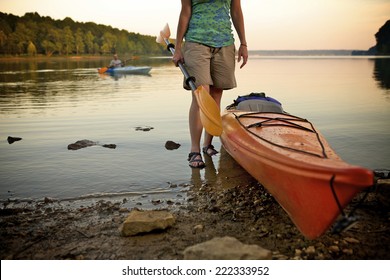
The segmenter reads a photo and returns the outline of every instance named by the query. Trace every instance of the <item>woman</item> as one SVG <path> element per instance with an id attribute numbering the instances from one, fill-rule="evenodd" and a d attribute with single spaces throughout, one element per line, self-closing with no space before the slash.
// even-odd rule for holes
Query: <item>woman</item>
<path id="1" fill-rule="evenodd" d="M 203 85 L 214 99 L 220 108 L 221 99 L 223 90 L 227 90 L 236 87 L 236 82 L 234 73 L 235 65 L 235 47 L 231 21 L 232 21 L 240 41 L 240 45 L 238 51 L 238 62 L 242 60 L 241 69 L 247 62 L 248 54 L 243 15 L 240 0 L 181 0 L 182 5 L 178 25 L 176 39 L 176 49 L 173 58 L 174 62 L 177 66 L 179 61 L 185 64 L 190 75 L 196 78 L 195 86 Z M 200 151 L 200 141 L 203 128 L 200 119 L 199 108 L 195 97 L 193 93 L 192 100 L 189 112 L 189 123 L 191 139 L 191 151 L 188 157 L 189 165 L 194 168 L 202 168 L 205 166 Z M 218 153 L 214 148 L 212 144 L 212 135 L 205 132 L 202 151 L 206 156 L 212 156 Z M 182 42 L 185 38 L 185 43 L 182 50 Z M 184 85 L 185 89 L 189 89 L 187 85 Z"/>

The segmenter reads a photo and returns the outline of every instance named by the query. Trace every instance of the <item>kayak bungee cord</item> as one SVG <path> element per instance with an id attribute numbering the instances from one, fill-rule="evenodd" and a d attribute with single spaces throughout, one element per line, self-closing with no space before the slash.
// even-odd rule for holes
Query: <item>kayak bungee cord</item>
<path id="1" fill-rule="evenodd" d="M 333 175 L 330 181 L 330 187 L 333 195 L 342 217 L 340 220 L 335 223 L 332 229 L 332 234 L 338 234 L 349 229 L 350 228 L 357 222 L 358 222 L 358 217 L 354 215 L 355 212 L 365 200 L 367 197 L 373 186 L 370 186 L 366 191 L 363 197 L 358 201 L 357 205 L 353 207 L 349 214 L 350 215 L 346 215 L 339 201 L 333 184 L 335 177 L 335 175 Z"/>
<path id="2" fill-rule="evenodd" d="M 270 144 L 281 148 L 314 156 L 321 158 L 328 158 L 323 144 L 320 138 L 318 133 L 311 122 L 305 119 L 291 115 L 279 113 L 272 113 L 275 114 L 280 114 L 286 117 L 275 117 L 275 118 L 263 116 L 259 116 L 259 114 L 268 113 L 266 112 L 255 112 L 253 113 L 248 113 L 240 115 L 234 114 L 239 124 L 243 127 L 250 133 L 256 137 Z M 281 145 L 275 143 L 260 136 L 249 129 L 253 127 L 265 127 L 268 126 L 281 126 L 299 129 L 310 132 L 315 134 L 322 151 L 322 155 Z M 246 126 L 240 121 L 240 118 L 251 118 L 264 119 L 262 121 Z M 311 128 L 308 128 L 298 124 L 294 123 L 293 121 L 301 122 L 309 124 Z M 278 121 L 283 123 L 268 123 L 272 121 Z"/>

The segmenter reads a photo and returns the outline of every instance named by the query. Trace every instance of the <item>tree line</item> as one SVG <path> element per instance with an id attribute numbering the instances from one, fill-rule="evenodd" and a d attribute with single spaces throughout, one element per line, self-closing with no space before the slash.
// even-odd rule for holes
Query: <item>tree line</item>
<path id="1" fill-rule="evenodd" d="M 0 55 L 26 55 L 33 56 L 38 54 L 47 56 L 58 55 L 102 55 L 115 53 L 137 55 L 161 55 L 166 54 L 165 48 L 155 42 L 155 37 L 140 34 L 119 29 L 104 25 L 91 22 L 83 23 L 74 21 L 68 17 L 62 20 L 55 20 L 47 16 L 41 16 L 37 13 L 27 13 L 21 17 L 0 12 Z"/>

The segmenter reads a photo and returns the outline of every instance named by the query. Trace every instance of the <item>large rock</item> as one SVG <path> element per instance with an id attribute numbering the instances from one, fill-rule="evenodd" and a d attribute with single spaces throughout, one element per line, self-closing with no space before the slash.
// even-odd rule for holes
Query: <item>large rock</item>
<path id="1" fill-rule="evenodd" d="M 93 146 L 98 144 L 96 142 L 84 139 L 85 140 L 79 140 L 76 142 L 68 145 L 68 150 L 77 150 L 83 148 Z"/>
<path id="2" fill-rule="evenodd" d="M 170 140 L 168 140 L 167 142 L 166 140 L 165 147 L 168 150 L 173 150 L 177 149 L 182 145 L 180 144 Z"/>
<path id="3" fill-rule="evenodd" d="M 156 211 L 158 210 L 146 211 L 132 210 L 122 225 L 120 229 L 123 236 L 131 236 L 136 235 L 142 233 L 147 233 L 156 230 L 163 230 L 171 226 L 175 223 L 175 219 L 173 215 L 167 211 Z"/>
<path id="4" fill-rule="evenodd" d="M 184 259 L 189 260 L 267 260 L 271 259 L 272 255 L 271 251 L 265 249 L 259 246 L 255 245 L 247 245 L 232 237 L 218 237 L 213 239 L 206 242 L 202 243 L 189 247 L 184 250 Z"/>
<path id="5" fill-rule="evenodd" d="M 101 145 L 97 142 L 85 139 L 83 140 L 79 140 L 74 143 L 68 145 L 68 150 L 76 150 L 92 146 L 99 145 L 106 148 L 115 149 L 117 145 L 113 144 L 105 144 Z"/>

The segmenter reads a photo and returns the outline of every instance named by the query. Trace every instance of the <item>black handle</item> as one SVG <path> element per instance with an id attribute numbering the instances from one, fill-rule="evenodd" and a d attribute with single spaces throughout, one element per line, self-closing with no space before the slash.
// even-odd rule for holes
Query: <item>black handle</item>
<path id="1" fill-rule="evenodd" d="M 195 77 L 191 76 L 190 76 L 185 67 L 181 62 L 178 62 L 178 66 L 182 72 L 186 80 L 185 79 L 186 84 L 190 87 L 192 91 L 194 91 L 196 90 L 195 81 Z M 175 53 L 175 45 L 171 43 L 170 43 L 169 39 L 164 38 L 165 43 L 167 44 L 167 48 L 172 54 L 173 56 Z"/>

